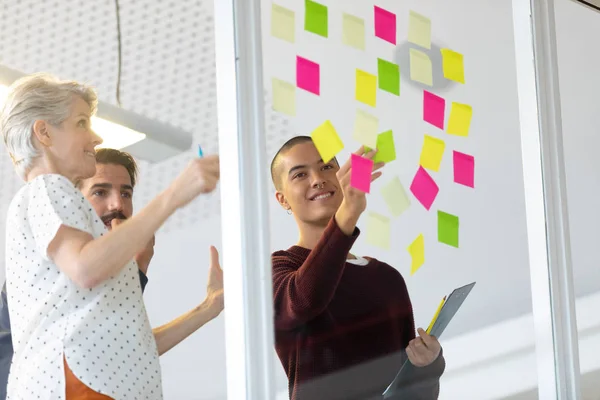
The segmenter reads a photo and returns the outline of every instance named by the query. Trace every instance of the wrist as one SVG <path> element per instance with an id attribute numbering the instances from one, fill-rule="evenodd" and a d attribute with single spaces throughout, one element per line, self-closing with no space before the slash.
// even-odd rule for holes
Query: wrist
<path id="1" fill-rule="evenodd" d="M 354 232 L 360 213 L 352 210 L 346 204 L 342 203 L 335 215 L 335 219 L 338 226 L 346 236 L 351 236 Z"/>
<path id="2" fill-rule="evenodd" d="M 197 311 L 207 313 L 210 317 L 215 318 L 220 314 L 223 309 L 222 305 L 215 296 L 208 295 L 201 304 L 197 307 Z"/>

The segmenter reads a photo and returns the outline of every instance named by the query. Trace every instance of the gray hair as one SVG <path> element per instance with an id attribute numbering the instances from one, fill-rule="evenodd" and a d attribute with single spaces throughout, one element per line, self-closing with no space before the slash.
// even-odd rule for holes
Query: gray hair
<path id="1" fill-rule="evenodd" d="M 49 74 L 39 73 L 24 77 L 14 82 L 9 88 L 7 96 L 0 113 L 0 132 L 3 136 L 6 147 L 18 174 L 23 180 L 33 165 L 33 161 L 42 154 L 36 147 L 33 138 L 33 127 L 36 120 L 43 120 L 54 126 L 60 126 L 70 115 L 74 96 L 79 96 L 91 107 L 92 116 L 96 112 L 98 100 L 96 92 L 92 87 L 73 81 L 62 81 Z"/>

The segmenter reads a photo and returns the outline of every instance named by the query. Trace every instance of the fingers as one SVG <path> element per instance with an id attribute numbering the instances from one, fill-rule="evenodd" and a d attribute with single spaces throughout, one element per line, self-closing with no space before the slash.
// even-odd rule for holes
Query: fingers
<path id="1" fill-rule="evenodd" d="M 374 172 L 384 167 L 385 166 L 385 162 L 378 162 L 380 163 L 375 163 L 373 167 L 373 172 Z"/>
<path id="2" fill-rule="evenodd" d="M 435 352 L 437 352 L 441 347 L 441 346 L 437 338 L 434 336 L 427 334 L 426 331 L 421 328 L 417 330 L 421 339 L 427 348 Z"/>
<path id="3" fill-rule="evenodd" d="M 361 146 L 358 150 L 353 153 L 354 154 L 362 156 L 364 154 L 365 150 L 365 149 L 364 145 L 361 145 Z"/>
<path id="4" fill-rule="evenodd" d="M 119 225 L 123 223 L 123 221 L 118 218 L 113 218 L 111 221 L 111 228 L 113 228 L 113 229 Z"/>
<path id="5" fill-rule="evenodd" d="M 219 261 L 219 255 L 218 251 L 214 246 L 210 246 L 209 255 L 209 260 L 211 268 L 214 268 L 221 269 Z"/>
<path id="6" fill-rule="evenodd" d="M 380 177 L 382 176 L 382 172 L 374 172 L 376 173 L 372 174 L 371 178 L 371 182 L 375 181 L 376 180 Z"/>

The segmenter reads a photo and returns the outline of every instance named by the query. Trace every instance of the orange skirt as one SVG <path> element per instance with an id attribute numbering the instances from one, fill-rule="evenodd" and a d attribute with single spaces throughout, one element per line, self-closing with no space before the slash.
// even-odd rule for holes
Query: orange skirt
<path id="1" fill-rule="evenodd" d="M 93 390 L 86 385 L 77 378 L 73 373 L 68 366 L 65 358 L 63 358 L 64 363 L 65 377 L 65 388 L 66 400 L 115 400 L 110 397 L 99 393 Z"/>

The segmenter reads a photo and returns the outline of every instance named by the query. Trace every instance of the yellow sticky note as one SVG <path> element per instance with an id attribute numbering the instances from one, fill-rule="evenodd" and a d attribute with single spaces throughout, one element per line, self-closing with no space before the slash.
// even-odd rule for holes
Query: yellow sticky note
<path id="1" fill-rule="evenodd" d="M 371 212 L 368 214 L 367 231 L 367 237 L 366 239 L 368 244 L 385 249 L 390 249 L 390 240 L 391 228 L 390 219 L 378 213 Z"/>
<path id="2" fill-rule="evenodd" d="M 344 44 L 361 50 L 365 50 L 365 27 L 364 20 L 358 17 L 349 14 L 343 13 L 343 30 L 342 35 Z"/>
<path id="3" fill-rule="evenodd" d="M 396 217 L 401 215 L 405 211 L 409 208 L 410 204 L 410 200 L 399 178 L 396 176 L 388 183 L 382 187 L 381 192 L 382 196 L 386 203 L 391 214 Z"/>
<path id="4" fill-rule="evenodd" d="M 271 20 L 271 35 L 291 43 L 295 43 L 295 14 L 293 11 L 278 5 L 274 4 L 272 5 Z"/>
<path id="5" fill-rule="evenodd" d="M 443 62 L 443 73 L 445 78 L 451 80 L 461 83 L 465 84 L 464 71 L 463 55 L 457 52 L 455 52 L 449 49 L 441 49 L 441 51 Z"/>
<path id="6" fill-rule="evenodd" d="M 444 152 L 445 148 L 445 142 L 442 140 L 425 134 L 420 159 L 420 165 L 424 168 L 429 169 L 435 171 L 439 171 L 440 166 Z"/>
<path id="7" fill-rule="evenodd" d="M 354 127 L 353 139 L 368 147 L 375 148 L 377 145 L 379 122 L 378 118 L 362 110 L 357 110 Z"/>
<path id="8" fill-rule="evenodd" d="M 376 105 L 377 79 L 376 75 L 370 74 L 364 71 L 357 69 L 356 72 L 356 88 L 355 95 L 357 100 L 373 107 L 377 106 Z"/>
<path id="9" fill-rule="evenodd" d="M 328 120 L 325 122 L 312 132 L 311 137 L 324 163 L 327 163 L 333 159 L 345 146 L 330 121 Z"/>
<path id="10" fill-rule="evenodd" d="M 411 265 L 411 275 L 414 275 L 420 267 L 424 264 L 425 260 L 424 238 L 422 234 L 419 234 L 415 240 L 408 246 L 408 251 L 412 258 Z"/>
<path id="11" fill-rule="evenodd" d="M 274 110 L 294 117 L 296 114 L 296 86 L 290 83 L 280 80 L 276 78 L 272 78 L 273 107 Z"/>
<path id="12" fill-rule="evenodd" d="M 416 44 L 427 49 L 431 49 L 431 23 L 430 19 L 424 16 L 413 11 L 410 11 L 409 16 L 409 26 L 408 41 L 412 43 Z"/>
<path id="13" fill-rule="evenodd" d="M 449 120 L 447 128 L 447 133 L 460 136 L 468 136 L 472 117 L 472 108 L 470 105 L 453 102 L 451 108 Z"/>
<path id="14" fill-rule="evenodd" d="M 432 64 L 431 60 L 427 54 L 421 51 L 411 48 L 410 51 L 410 70 L 411 80 L 422 83 L 429 86 L 433 86 L 433 79 Z"/>

